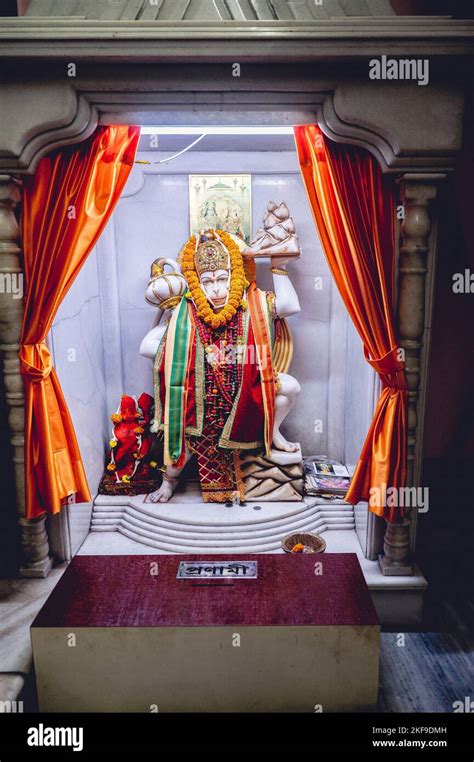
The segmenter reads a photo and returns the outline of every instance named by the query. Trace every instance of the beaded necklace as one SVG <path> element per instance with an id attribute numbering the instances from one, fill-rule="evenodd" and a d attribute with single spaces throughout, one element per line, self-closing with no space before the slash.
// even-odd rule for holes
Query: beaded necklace
<path id="1" fill-rule="evenodd" d="M 231 410 L 242 379 L 242 366 L 240 348 L 243 343 L 243 327 L 242 310 L 239 308 L 234 316 L 225 325 L 214 329 L 203 321 L 197 314 L 193 304 L 194 321 L 206 355 L 205 388 L 205 412 L 206 420 L 215 435 L 219 435 Z"/>

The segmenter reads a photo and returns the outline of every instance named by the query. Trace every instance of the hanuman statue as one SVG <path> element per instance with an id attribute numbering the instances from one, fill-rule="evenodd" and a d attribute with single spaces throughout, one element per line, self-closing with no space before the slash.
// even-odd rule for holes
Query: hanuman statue
<path id="1" fill-rule="evenodd" d="M 293 224 L 286 206 L 270 203 L 264 221 L 265 227 L 249 247 L 239 237 L 220 230 L 206 230 L 190 238 L 181 250 L 177 263 L 172 260 L 155 260 L 145 299 L 170 317 L 154 326 L 141 342 L 140 353 L 153 360 L 155 410 L 152 431 L 164 433 L 164 463 L 162 485 L 149 496 L 153 502 L 166 502 L 174 492 L 182 469 L 193 453 L 197 457 L 202 498 L 207 502 L 222 502 L 244 498 L 239 462 L 242 451 L 264 452 L 270 458 L 272 448 L 294 453 L 300 446 L 286 440 L 279 427 L 293 405 L 300 388 L 295 378 L 274 368 L 275 327 L 280 319 L 300 311 L 299 301 L 284 265 L 298 253 Z M 270 256 L 274 288 L 272 292 L 262 291 L 255 283 L 255 256 Z M 172 265 L 173 271 L 164 273 L 163 262 Z"/>

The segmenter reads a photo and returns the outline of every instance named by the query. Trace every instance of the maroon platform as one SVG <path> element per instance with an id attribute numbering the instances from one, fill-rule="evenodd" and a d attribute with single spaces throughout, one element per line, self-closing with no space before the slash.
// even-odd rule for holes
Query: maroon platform
<path id="1" fill-rule="evenodd" d="M 378 625 L 378 619 L 363 575 L 356 554 L 287 555 L 277 554 L 202 555 L 75 556 L 34 621 L 32 627 L 183 627 L 245 625 L 251 626 L 340 625 Z M 254 560 L 258 561 L 258 578 L 222 580 L 210 578 L 176 580 L 179 563 L 183 560 L 234 561 Z M 322 575 L 315 575 L 315 563 L 322 563 Z M 150 569 L 153 563 L 158 564 L 158 575 L 151 575 Z"/>

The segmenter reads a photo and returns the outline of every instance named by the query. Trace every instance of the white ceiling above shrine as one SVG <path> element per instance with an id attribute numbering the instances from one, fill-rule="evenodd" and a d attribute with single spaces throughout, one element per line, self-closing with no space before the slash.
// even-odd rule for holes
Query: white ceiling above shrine
<path id="1" fill-rule="evenodd" d="M 132 21 L 233 21 L 314 21 L 345 17 L 378 17 L 395 16 L 389 0 L 325 0 L 321 3 L 316 0 L 32 0 L 25 14 L 28 17 L 71 17 L 83 19 L 111 21 L 123 20 Z"/>

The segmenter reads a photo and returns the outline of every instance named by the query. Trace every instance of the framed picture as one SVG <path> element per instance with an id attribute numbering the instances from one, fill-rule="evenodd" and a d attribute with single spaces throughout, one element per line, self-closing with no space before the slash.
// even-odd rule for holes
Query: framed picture
<path id="1" fill-rule="evenodd" d="M 190 235 L 197 234 L 200 230 L 208 228 L 223 230 L 243 237 L 248 244 L 251 240 L 251 222 L 252 218 L 251 201 L 251 174 L 210 174 L 208 175 L 189 175 L 190 227 Z"/>

